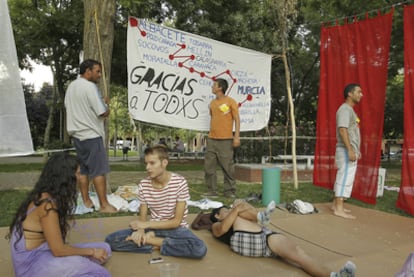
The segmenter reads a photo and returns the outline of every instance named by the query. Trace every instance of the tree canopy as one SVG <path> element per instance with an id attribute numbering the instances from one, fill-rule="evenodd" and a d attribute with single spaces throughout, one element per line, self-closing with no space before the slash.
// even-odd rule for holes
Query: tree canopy
<path id="1" fill-rule="evenodd" d="M 310 136 L 314 135 L 319 85 L 319 40 L 321 24 L 344 24 L 345 21 L 362 20 L 367 16 L 372 17 L 388 12 L 394 6 L 395 10 L 393 20 L 392 43 L 390 49 L 389 72 L 384 127 L 384 138 L 401 138 L 403 131 L 402 120 L 403 80 L 401 71 L 403 67 L 403 47 L 402 8 L 401 1 L 393 0 L 374 0 L 366 2 L 362 5 L 359 1 L 343 0 L 324 1 L 320 0 L 293 1 L 295 14 L 283 22 L 276 10 L 282 8 L 274 5 L 285 1 L 263 0 L 256 1 L 244 0 L 216 0 L 212 1 L 202 0 L 185 1 L 171 0 L 117 0 L 115 8 L 113 53 L 111 63 L 112 70 L 111 83 L 124 88 L 127 83 L 126 60 L 126 31 L 127 19 L 129 15 L 145 18 L 185 31 L 273 55 L 271 84 L 272 88 L 272 106 L 269 127 L 276 127 L 272 130 L 283 130 L 289 123 L 288 114 L 289 110 L 283 62 L 281 58 L 283 42 L 280 35 L 284 23 L 289 25 L 286 35 L 286 53 L 291 75 L 292 94 L 298 128 Z M 29 58 L 51 66 L 55 75 L 56 84 L 61 102 L 68 81 L 75 78 L 81 49 L 83 44 L 83 1 L 71 0 L 46 0 L 42 1 L 18 0 L 8 0 L 20 65 L 27 68 Z M 253 136 L 261 132 L 254 132 Z"/>

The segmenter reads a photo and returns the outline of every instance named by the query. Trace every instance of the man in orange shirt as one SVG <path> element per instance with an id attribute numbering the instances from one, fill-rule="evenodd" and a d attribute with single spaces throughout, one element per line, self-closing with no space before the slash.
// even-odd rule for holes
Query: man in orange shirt
<path id="1" fill-rule="evenodd" d="M 224 196 L 234 198 L 236 191 L 234 174 L 233 153 L 233 148 L 240 146 L 240 121 L 238 109 L 238 103 L 232 98 L 224 94 L 228 88 L 228 84 L 226 80 L 222 79 L 216 79 L 213 84 L 212 88 L 212 92 L 217 97 L 211 101 L 209 109 L 211 118 L 210 125 L 210 130 L 208 138 L 205 159 L 205 180 L 209 191 L 203 196 L 214 197 L 218 196 L 217 191 L 217 183 L 216 166 L 219 165 L 223 172 L 224 176 Z M 234 136 L 233 133 L 233 126 L 234 128 Z"/>

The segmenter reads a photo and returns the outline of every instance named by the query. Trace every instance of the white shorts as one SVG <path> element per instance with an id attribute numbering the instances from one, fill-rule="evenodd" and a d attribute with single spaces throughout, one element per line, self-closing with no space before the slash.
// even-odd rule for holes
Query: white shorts
<path id="1" fill-rule="evenodd" d="M 337 168 L 336 180 L 334 185 L 334 189 L 335 197 L 340 197 L 349 198 L 351 195 L 357 167 L 357 161 L 349 161 L 348 152 L 346 148 L 340 147 L 336 147 L 335 161 Z"/>

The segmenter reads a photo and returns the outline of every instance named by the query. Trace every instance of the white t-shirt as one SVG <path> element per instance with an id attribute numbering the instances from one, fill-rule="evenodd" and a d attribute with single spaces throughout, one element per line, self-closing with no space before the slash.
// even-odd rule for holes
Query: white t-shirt
<path id="1" fill-rule="evenodd" d="M 81 77 L 70 83 L 70 84 L 66 92 L 65 101 L 65 105 L 67 112 L 67 130 L 69 135 L 81 140 L 90 139 L 100 137 L 105 138 L 104 123 L 104 118 L 100 116 L 108 110 L 104 102 L 96 84 Z"/>

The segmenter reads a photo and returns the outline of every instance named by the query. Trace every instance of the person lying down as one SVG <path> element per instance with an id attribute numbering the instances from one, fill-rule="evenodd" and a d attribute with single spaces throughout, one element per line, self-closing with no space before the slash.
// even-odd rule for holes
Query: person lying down
<path id="1" fill-rule="evenodd" d="M 240 199 L 236 199 L 231 208 L 224 206 L 212 210 L 210 218 L 213 223 L 211 229 L 212 235 L 219 240 L 229 245 L 232 251 L 243 256 L 256 257 L 279 257 L 290 263 L 296 264 L 304 271 L 312 276 L 321 277 L 351 277 L 355 276 L 356 267 L 354 263 L 350 261 L 346 262 L 343 267 L 336 272 L 330 270 L 325 266 L 316 261 L 302 249 L 288 238 L 282 234 L 271 230 L 262 225 L 270 223 L 270 216 L 275 208 L 274 201 L 270 202 L 265 210 L 259 212 L 251 205 L 245 201 Z"/>

